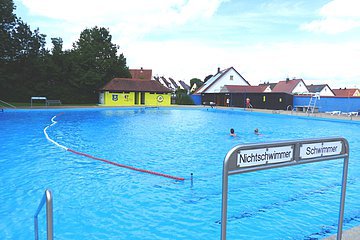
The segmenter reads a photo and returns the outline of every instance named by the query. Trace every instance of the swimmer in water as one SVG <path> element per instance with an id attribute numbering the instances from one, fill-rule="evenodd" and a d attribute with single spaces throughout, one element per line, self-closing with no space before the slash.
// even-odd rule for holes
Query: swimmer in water
<path id="1" fill-rule="evenodd" d="M 235 132 L 233 128 L 231 128 L 230 131 L 230 136 L 236 137 L 234 136 L 236 136 Z"/>
<path id="2" fill-rule="evenodd" d="M 258 128 L 257 127 L 254 131 L 255 134 L 257 135 L 261 135 L 259 132 Z"/>

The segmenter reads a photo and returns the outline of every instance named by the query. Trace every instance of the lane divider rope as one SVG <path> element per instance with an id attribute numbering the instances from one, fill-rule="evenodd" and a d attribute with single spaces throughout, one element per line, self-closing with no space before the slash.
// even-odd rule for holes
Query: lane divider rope
<path id="1" fill-rule="evenodd" d="M 56 115 L 51 118 L 51 124 L 45 127 L 43 131 L 46 138 L 51 142 L 57 146 L 65 150 L 81 156 L 100 161 L 120 167 L 136 171 L 150 174 L 164 177 L 181 181 L 185 181 L 185 178 L 179 177 L 174 176 L 149 170 L 134 167 L 114 162 L 110 161 L 106 159 L 96 157 L 89 154 L 83 153 L 72 149 L 62 145 L 50 138 L 47 132 L 48 129 L 56 124 L 55 118 L 63 114 L 64 113 L 59 113 L 61 114 Z"/>

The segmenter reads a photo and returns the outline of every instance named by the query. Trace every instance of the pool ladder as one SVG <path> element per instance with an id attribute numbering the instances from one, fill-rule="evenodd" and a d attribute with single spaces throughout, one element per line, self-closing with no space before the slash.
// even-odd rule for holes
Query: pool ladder
<path id="1" fill-rule="evenodd" d="M 35 240 L 37 240 L 39 239 L 38 232 L 38 215 L 45 203 L 46 201 L 46 212 L 47 232 L 47 240 L 53 240 L 53 212 L 52 195 L 51 191 L 48 189 L 46 189 L 44 194 L 39 205 L 37 210 L 34 216 L 34 226 L 35 236 Z"/>
<path id="2" fill-rule="evenodd" d="M 13 105 L 4 101 L 0 100 L 0 107 L 1 109 L 6 108 L 10 108 L 8 107 L 13 108 L 15 109 L 17 107 Z"/>

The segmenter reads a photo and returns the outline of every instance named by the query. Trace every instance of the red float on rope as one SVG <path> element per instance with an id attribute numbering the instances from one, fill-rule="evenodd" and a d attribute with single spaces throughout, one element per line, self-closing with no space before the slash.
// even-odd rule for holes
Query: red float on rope
<path id="1" fill-rule="evenodd" d="M 173 176 L 166 174 L 156 172 L 148 170 L 137 168 L 130 166 L 114 162 L 104 159 L 96 157 L 93 156 L 88 154 L 76 151 L 72 149 L 69 148 L 66 150 L 76 154 L 87 157 L 92 159 L 97 160 L 111 164 L 116 166 L 125 168 L 141 172 L 147 173 L 164 177 L 182 181 L 185 180 L 184 178 Z"/>
<path id="2" fill-rule="evenodd" d="M 55 118 L 65 113 L 61 112 L 53 117 L 51 120 L 52 122 L 53 123 L 44 128 L 44 133 L 47 139 L 51 142 L 67 151 L 71 152 L 75 154 L 90 158 L 96 160 L 111 164 L 116 166 L 125 168 L 140 172 L 147 173 L 172 179 L 183 181 L 185 180 L 185 178 L 173 176 L 166 174 L 156 172 L 148 170 L 137 168 L 130 166 L 114 162 L 104 159 L 96 157 L 93 156 L 85 153 L 79 152 L 75 150 L 68 148 L 65 146 L 61 145 L 55 141 L 50 138 L 47 133 L 47 129 L 52 126 L 56 124 Z"/>

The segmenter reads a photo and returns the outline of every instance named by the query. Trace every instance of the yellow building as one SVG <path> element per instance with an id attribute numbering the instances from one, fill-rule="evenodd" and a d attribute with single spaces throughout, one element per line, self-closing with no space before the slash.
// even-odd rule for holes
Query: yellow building
<path id="1" fill-rule="evenodd" d="M 171 106 L 171 90 L 165 87 L 156 81 L 152 80 L 133 79 L 123 78 L 114 78 L 102 88 L 100 89 L 99 98 L 99 104 L 106 106 Z"/>

